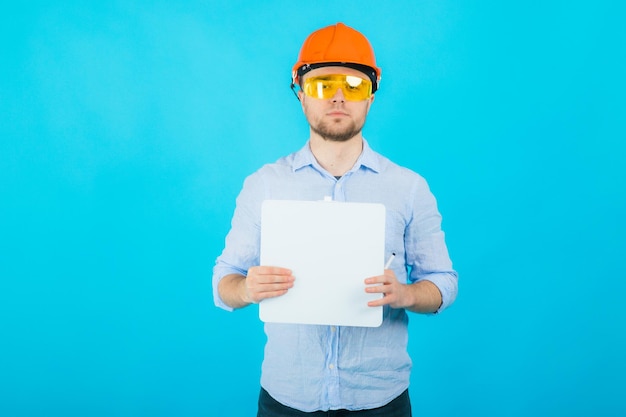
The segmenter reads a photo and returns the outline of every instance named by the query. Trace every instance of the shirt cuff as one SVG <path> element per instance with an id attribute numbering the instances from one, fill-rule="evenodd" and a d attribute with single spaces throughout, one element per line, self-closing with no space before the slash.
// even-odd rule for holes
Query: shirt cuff
<path id="1" fill-rule="evenodd" d="M 444 310 L 454 302 L 457 294 L 457 287 L 458 277 L 456 272 L 450 272 L 446 273 L 439 273 L 431 274 L 417 281 L 423 280 L 432 282 L 439 290 L 442 298 L 442 302 L 438 309 L 430 314 L 438 314 Z"/>

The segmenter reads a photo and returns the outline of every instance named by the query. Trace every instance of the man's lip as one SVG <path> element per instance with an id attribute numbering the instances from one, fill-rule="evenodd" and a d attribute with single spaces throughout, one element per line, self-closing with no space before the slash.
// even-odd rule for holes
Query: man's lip
<path id="1" fill-rule="evenodd" d="M 347 116 L 347 113 L 340 111 L 330 111 L 332 112 L 328 112 L 327 115 L 332 116 Z"/>

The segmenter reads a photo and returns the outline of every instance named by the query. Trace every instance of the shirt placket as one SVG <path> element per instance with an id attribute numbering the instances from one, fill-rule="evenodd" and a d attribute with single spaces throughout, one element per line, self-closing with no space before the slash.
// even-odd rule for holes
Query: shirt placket
<path id="1" fill-rule="evenodd" d="M 325 366 L 326 372 L 328 403 L 329 407 L 335 406 L 340 404 L 339 377 L 339 371 L 338 362 L 340 327 L 336 326 L 328 326 L 328 341 L 326 361 Z"/>
<path id="2" fill-rule="evenodd" d="M 326 361 L 325 365 L 328 408 L 336 407 L 342 404 L 341 400 L 340 389 L 339 366 L 338 361 L 340 345 L 340 335 L 341 331 L 339 326 L 328 326 L 328 340 Z M 332 199 L 333 201 L 346 202 L 345 188 L 345 184 L 352 173 L 351 171 L 346 174 L 334 182 Z"/>
<path id="3" fill-rule="evenodd" d="M 344 202 L 346 201 L 345 190 L 345 183 L 347 179 L 351 174 L 351 172 L 349 172 L 345 174 L 345 175 L 335 182 L 333 190 L 333 195 L 332 197 L 334 201 Z"/>

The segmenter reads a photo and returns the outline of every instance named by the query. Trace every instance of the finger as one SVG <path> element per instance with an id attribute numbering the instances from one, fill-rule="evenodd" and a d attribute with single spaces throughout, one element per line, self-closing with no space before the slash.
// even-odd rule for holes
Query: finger
<path id="1" fill-rule="evenodd" d="M 285 290 L 293 287 L 293 282 L 283 282 L 279 283 L 273 283 L 257 285 L 256 288 L 261 292 L 276 291 L 281 290 Z"/>
<path id="2" fill-rule="evenodd" d="M 292 283 L 295 281 L 295 277 L 288 275 L 263 275 L 257 277 L 256 282 L 263 285 L 272 284 L 283 284 Z"/>
<path id="3" fill-rule="evenodd" d="M 257 285 L 253 284 L 248 286 L 247 290 L 252 298 L 258 298 L 264 294 L 276 292 L 285 292 L 294 286 L 292 282 L 287 283 L 273 284 L 265 284 Z"/>
<path id="4" fill-rule="evenodd" d="M 266 269 L 259 267 L 255 267 L 249 269 L 247 276 L 248 282 L 263 283 L 272 283 L 291 282 L 295 279 L 291 273 L 287 274 L 281 274 L 283 273 L 275 274 L 270 271 L 276 271 L 270 268 Z M 280 270 L 286 271 L 290 271 L 283 269 Z"/>
<path id="5" fill-rule="evenodd" d="M 263 285 L 250 288 L 248 290 L 251 299 L 258 303 L 259 302 L 264 299 L 271 298 L 283 295 L 287 293 L 289 289 L 293 287 L 293 283 L 287 283 L 285 284 L 281 284 Z"/>
<path id="6" fill-rule="evenodd" d="M 370 277 L 364 280 L 365 284 L 370 284 L 368 285 L 375 284 L 385 284 L 389 282 L 388 277 L 384 275 Z"/>
<path id="7" fill-rule="evenodd" d="M 262 275 L 291 275 L 292 271 L 286 268 L 274 266 L 259 266 L 250 268 L 251 272 L 253 269 L 255 273 Z"/>
<path id="8" fill-rule="evenodd" d="M 266 292 L 259 294 L 259 296 L 257 302 L 261 301 L 265 299 L 273 298 L 278 297 L 284 295 L 289 291 L 287 290 L 277 290 L 279 291 L 274 291 Z"/>
<path id="9" fill-rule="evenodd" d="M 261 282 L 282 282 L 293 281 L 294 279 L 293 275 L 291 274 L 291 270 L 282 268 L 274 267 L 257 267 L 249 269 L 247 277 L 254 281 Z"/>
<path id="10" fill-rule="evenodd" d="M 365 287 L 365 291 L 368 293 L 386 293 L 390 292 L 391 288 L 391 286 L 387 284 L 377 284 L 379 285 L 375 285 L 367 286 Z"/>
<path id="11" fill-rule="evenodd" d="M 391 303 L 393 301 L 392 300 L 390 296 L 385 296 L 381 298 L 376 300 L 370 301 L 366 304 L 370 307 L 378 307 L 386 305 Z"/>

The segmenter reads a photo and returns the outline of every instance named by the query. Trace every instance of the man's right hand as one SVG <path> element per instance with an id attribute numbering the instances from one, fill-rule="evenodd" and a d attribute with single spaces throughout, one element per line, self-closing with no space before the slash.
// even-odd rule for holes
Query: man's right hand
<path id="1" fill-rule="evenodd" d="M 239 274 L 232 274 L 224 276 L 220 281 L 218 285 L 218 291 L 221 298 L 225 304 L 235 309 L 244 307 L 250 304 L 258 303 L 264 299 L 280 296 L 285 294 L 293 285 L 295 279 L 292 275 L 292 271 L 288 269 L 284 268 L 268 266 L 257 266 L 249 268 L 247 278 Z"/>
<path id="2" fill-rule="evenodd" d="M 269 266 L 256 266 L 250 268 L 244 282 L 245 293 L 243 299 L 248 303 L 258 303 L 264 299 L 276 297 L 283 295 L 292 287 L 295 279 L 292 275 L 292 271 L 285 268 Z"/>

